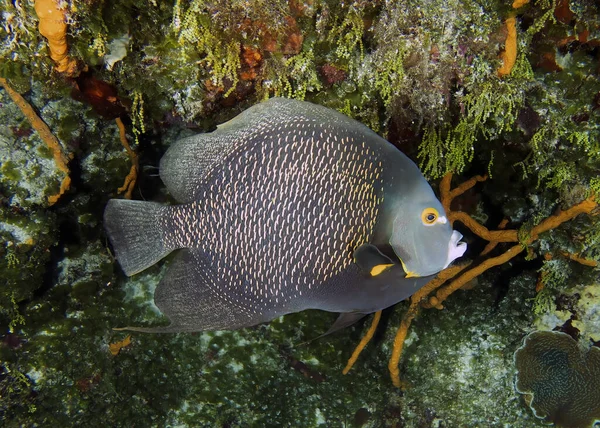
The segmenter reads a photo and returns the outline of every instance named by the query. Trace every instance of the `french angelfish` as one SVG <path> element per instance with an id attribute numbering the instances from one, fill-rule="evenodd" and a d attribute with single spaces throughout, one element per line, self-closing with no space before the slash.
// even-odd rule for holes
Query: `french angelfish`
<path id="1" fill-rule="evenodd" d="M 148 268 L 173 251 L 178 250 L 166 274 L 157 287 L 154 298 L 158 308 L 171 322 L 170 326 L 153 328 L 131 327 L 127 329 L 146 332 L 185 332 L 244 328 L 308 308 L 342 313 L 332 330 L 346 326 L 366 314 L 389 307 L 413 294 L 467 249 L 459 232 L 453 231 L 438 200 L 416 165 L 409 158 L 364 125 L 331 109 L 301 101 L 273 98 L 246 110 L 211 133 L 200 134 L 174 142 L 160 161 L 160 175 L 169 192 L 181 205 L 166 206 L 159 203 L 113 199 L 108 202 L 104 215 L 104 226 L 123 271 L 128 277 Z"/>

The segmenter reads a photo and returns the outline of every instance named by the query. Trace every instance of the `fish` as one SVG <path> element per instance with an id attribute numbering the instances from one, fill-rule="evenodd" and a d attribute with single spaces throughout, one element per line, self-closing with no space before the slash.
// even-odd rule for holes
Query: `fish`
<path id="1" fill-rule="evenodd" d="M 289 313 L 312 309 L 341 313 L 330 332 L 344 327 L 371 313 L 391 306 L 413 294 L 467 250 L 460 233 L 453 230 L 442 206 L 416 164 L 390 143 L 359 122 L 329 108 L 299 100 L 273 98 L 253 106 L 211 131 L 174 141 L 160 160 L 160 177 L 177 204 L 166 205 L 155 202 L 109 199 L 104 212 L 104 227 L 119 264 L 127 276 L 135 275 L 176 251 L 154 294 L 155 304 L 171 323 L 164 327 L 124 327 L 134 331 L 163 333 L 237 329 L 264 323 Z"/>

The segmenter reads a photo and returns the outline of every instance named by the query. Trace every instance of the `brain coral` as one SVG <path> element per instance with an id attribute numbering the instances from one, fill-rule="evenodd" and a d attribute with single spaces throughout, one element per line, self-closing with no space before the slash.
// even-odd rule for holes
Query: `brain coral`
<path id="1" fill-rule="evenodd" d="M 536 416 L 563 427 L 592 427 L 595 421 L 600 421 L 600 349 L 595 347 L 586 350 L 579 347 L 578 343 L 567 334 L 547 331 L 535 331 L 525 338 L 523 346 L 515 352 L 514 360 L 517 371 L 516 389 L 520 393 L 525 394 L 525 398 Z"/>

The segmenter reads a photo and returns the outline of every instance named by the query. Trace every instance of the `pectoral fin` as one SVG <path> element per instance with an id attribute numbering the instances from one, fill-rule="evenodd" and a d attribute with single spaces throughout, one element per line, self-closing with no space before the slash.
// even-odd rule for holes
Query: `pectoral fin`
<path id="1" fill-rule="evenodd" d="M 352 312 L 347 313 L 340 313 L 340 314 L 332 326 L 324 333 L 314 338 L 300 344 L 299 346 L 305 345 L 314 341 L 322 338 L 336 332 L 349 326 L 360 320 L 368 314 L 364 313 Z"/>
<path id="2" fill-rule="evenodd" d="M 340 314 L 332 326 L 324 333 L 312 340 L 316 340 L 336 332 L 349 326 L 360 320 L 368 314 L 355 312 L 350 312 L 348 313 L 340 313 Z"/>
<path id="3" fill-rule="evenodd" d="M 371 244 L 363 244 L 357 248 L 354 253 L 354 259 L 356 264 L 366 273 L 371 276 L 377 276 L 394 265 L 392 260 L 380 252 L 378 248 Z"/>

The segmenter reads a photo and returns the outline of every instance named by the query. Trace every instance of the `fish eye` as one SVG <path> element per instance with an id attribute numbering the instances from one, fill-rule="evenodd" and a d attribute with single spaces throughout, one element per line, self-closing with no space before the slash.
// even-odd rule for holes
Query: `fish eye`
<path id="1" fill-rule="evenodd" d="M 436 221 L 438 219 L 439 215 L 438 211 L 434 208 L 428 208 L 422 211 L 421 218 L 424 225 L 433 225 Z"/>

